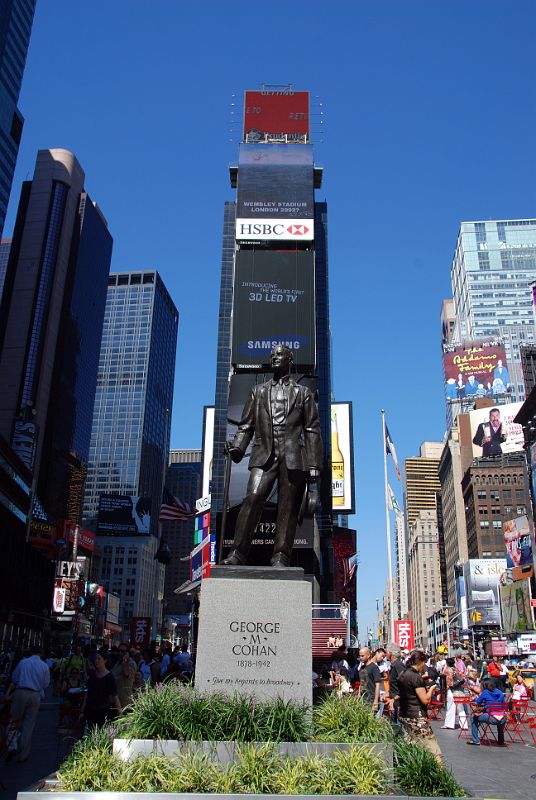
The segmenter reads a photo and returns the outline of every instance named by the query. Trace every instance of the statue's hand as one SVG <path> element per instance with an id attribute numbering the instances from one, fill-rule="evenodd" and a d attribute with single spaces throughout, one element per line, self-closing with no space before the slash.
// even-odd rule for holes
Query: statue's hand
<path id="1" fill-rule="evenodd" d="M 226 445 L 226 449 L 231 458 L 234 463 L 238 463 L 242 460 L 243 456 L 242 452 L 239 448 L 233 447 L 231 443 L 227 442 Z"/>

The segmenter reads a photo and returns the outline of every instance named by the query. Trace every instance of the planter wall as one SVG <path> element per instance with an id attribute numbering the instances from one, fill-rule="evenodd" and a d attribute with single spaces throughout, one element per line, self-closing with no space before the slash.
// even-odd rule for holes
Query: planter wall
<path id="1" fill-rule="evenodd" d="M 218 742 L 200 742 L 169 740 L 162 740 L 114 739 L 113 746 L 114 754 L 126 761 L 139 756 L 146 756 L 156 753 L 160 755 L 173 756 L 179 753 L 198 751 L 210 755 L 223 766 L 236 760 L 236 749 L 241 746 L 237 743 L 228 741 Z M 308 755 L 330 755 L 337 751 L 349 751 L 350 747 L 360 746 L 359 744 L 323 742 L 284 742 L 274 744 L 274 748 L 282 754 L 294 757 L 302 757 Z M 388 743 L 362 743 L 363 747 L 370 749 L 381 757 L 390 769 L 393 763 L 392 746 Z"/>

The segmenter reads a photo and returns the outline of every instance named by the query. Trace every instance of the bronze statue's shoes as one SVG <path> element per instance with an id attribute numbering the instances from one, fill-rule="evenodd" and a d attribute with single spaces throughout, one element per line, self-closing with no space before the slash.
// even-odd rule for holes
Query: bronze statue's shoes
<path id="1" fill-rule="evenodd" d="M 270 563 L 272 567 L 289 567 L 290 559 L 286 555 L 282 553 L 278 553 L 273 556 Z"/>
<path id="2" fill-rule="evenodd" d="M 228 566 L 239 566 L 244 565 L 245 559 L 234 549 L 226 558 L 222 560 L 221 565 Z"/>

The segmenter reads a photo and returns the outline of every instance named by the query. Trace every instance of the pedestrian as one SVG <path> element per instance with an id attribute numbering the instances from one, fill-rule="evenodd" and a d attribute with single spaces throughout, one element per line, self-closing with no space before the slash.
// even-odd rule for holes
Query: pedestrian
<path id="1" fill-rule="evenodd" d="M 409 657 L 406 664 L 406 670 L 399 676 L 400 712 L 399 720 L 406 739 L 410 742 L 420 744 L 432 753 L 440 764 L 443 763 L 440 749 L 427 716 L 427 707 L 432 699 L 437 688 L 436 684 L 426 685 L 423 675 L 426 671 L 426 664 L 427 656 L 423 651 L 414 650 Z"/>
<path id="2" fill-rule="evenodd" d="M 382 648 L 378 648 L 373 655 L 369 647 L 361 647 L 359 653 L 361 664 L 359 671 L 359 680 L 360 682 L 359 695 L 367 704 L 371 705 L 374 713 L 378 716 L 381 714 L 380 703 L 380 692 L 382 680 L 382 675 L 378 665 L 378 661 L 383 659 L 385 652 Z"/>
<path id="3" fill-rule="evenodd" d="M 137 666 L 135 662 L 130 655 L 127 643 L 121 643 L 118 649 L 118 659 L 112 668 L 111 673 L 115 680 L 118 698 L 122 709 L 131 704 L 133 695 Z"/>
<path id="4" fill-rule="evenodd" d="M 399 681 L 400 675 L 405 671 L 406 666 L 401 657 L 401 648 L 395 643 L 389 642 L 386 647 L 386 659 L 390 662 L 389 683 L 389 709 L 393 723 L 397 724 L 399 713 L 400 702 Z"/>
<path id="5" fill-rule="evenodd" d="M 497 727 L 497 744 L 502 747 L 506 746 L 504 739 L 504 730 L 507 720 L 506 712 L 497 710 L 490 714 L 488 706 L 491 704 L 501 705 L 505 705 L 505 697 L 498 687 L 498 679 L 492 677 L 485 682 L 483 690 L 479 696 L 474 707 L 471 724 L 471 741 L 466 742 L 469 745 L 479 746 L 480 742 L 479 731 L 478 727 L 480 723 L 488 722 Z"/>
<path id="6" fill-rule="evenodd" d="M 446 680 L 446 706 L 445 721 L 442 729 L 447 729 L 454 730 L 456 723 L 456 710 L 452 688 L 453 688 L 455 672 L 454 666 L 455 664 L 454 658 L 450 657 L 446 659 L 446 665 L 442 671 L 442 675 Z"/>
<path id="7" fill-rule="evenodd" d="M 11 680 L 14 687 L 11 703 L 11 722 L 18 731 L 19 737 L 12 743 L 17 745 L 9 749 L 6 760 L 16 759 L 19 763 L 28 760 L 31 747 L 31 741 L 42 697 L 50 682 L 50 671 L 48 666 L 41 658 L 41 648 L 38 644 L 31 648 L 31 655 L 20 660 L 12 673 Z"/>
<path id="8" fill-rule="evenodd" d="M 87 682 L 87 692 L 82 703 L 80 715 L 88 726 L 101 726 L 114 717 L 116 713 L 122 711 L 117 692 L 116 682 L 112 674 L 108 671 L 104 656 L 99 652 L 95 658 L 95 669 L 94 674 L 90 676 Z"/>
<path id="9" fill-rule="evenodd" d="M 160 677 L 160 664 L 156 660 L 151 650 L 147 649 L 143 651 L 143 658 L 140 662 L 138 668 L 141 673 L 144 686 L 152 685 L 153 687 L 157 683 Z"/>

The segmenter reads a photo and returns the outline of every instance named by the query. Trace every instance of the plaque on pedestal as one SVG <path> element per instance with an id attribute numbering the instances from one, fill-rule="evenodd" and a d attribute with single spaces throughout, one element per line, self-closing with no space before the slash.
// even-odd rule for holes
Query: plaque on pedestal
<path id="1" fill-rule="evenodd" d="M 312 637 L 311 586 L 309 582 L 287 578 L 264 580 L 260 571 L 254 575 L 244 567 L 244 577 L 234 577 L 239 571 L 234 569 L 231 577 L 207 578 L 202 584 L 200 603 L 195 685 L 197 690 L 203 692 L 246 693 L 261 698 L 281 697 L 287 700 L 312 703 Z"/>

